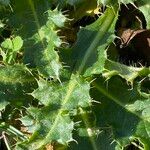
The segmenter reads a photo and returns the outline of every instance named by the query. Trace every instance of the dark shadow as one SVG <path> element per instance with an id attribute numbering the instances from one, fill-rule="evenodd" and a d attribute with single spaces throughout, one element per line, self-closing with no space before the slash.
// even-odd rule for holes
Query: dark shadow
<path id="1" fill-rule="evenodd" d="M 148 67 L 150 64 L 150 49 L 149 44 L 147 39 L 150 38 L 150 31 L 148 30 L 146 30 L 134 36 L 134 38 L 130 40 L 128 45 L 122 47 L 121 43 L 121 39 L 117 38 L 116 40 L 115 38 L 115 42 L 119 57 L 118 55 L 118 58 L 119 62 L 123 63 L 123 64 L 131 66 L 132 65 L 136 65 L 134 66 L 140 67 L 141 65 L 146 66 Z M 116 31 L 116 35 L 119 36 L 119 31 L 123 29 L 127 29 L 136 30 L 146 29 L 146 20 L 142 12 L 134 6 L 132 4 L 124 5 L 122 3 L 119 13 L 119 17 L 117 21 L 115 29 Z M 122 38 L 121 36 L 120 38 Z"/>
<path id="2" fill-rule="evenodd" d="M 92 87 L 90 93 L 92 98 L 97 101 L 101 103 L 93 105 L 93 111 L 95 114 L 97 122 L 97 126 L 103 129 L 104 128 L 110 128 L 112 133 L 113 134 L 111 134 L 114 139 L 119 139 L 132 136 L 136 131 L 137 126 L 140 121 L 141 121 L 139 117 L 133 113 L 128 111 L 125 107 L 126 104 L 134 103 L 137 99 L 139 95 L 135 89 L 131 90 L 127 90 L 131 87 L 127 86 L 127 85 L 125 81 L 118 77 L 113 77 L 109 80 L 108 84 L 102 77 L 98 78 L 92 83 Z M 98 86 L 98 88 L 95 87 Z"/>

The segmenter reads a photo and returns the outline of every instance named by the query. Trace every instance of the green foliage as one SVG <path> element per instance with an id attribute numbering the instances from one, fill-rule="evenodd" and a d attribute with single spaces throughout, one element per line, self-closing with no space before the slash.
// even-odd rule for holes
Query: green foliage
<path id="1" fill-rule="evenodd" d="M 106 53 L 105 48 L 114 40 L 114 36 L 112 31 L 114 30 L 114 25 L 116 21 L 117 17 L 117 15 L 116 8 L 112 9 L 113 8 L 110 8 L 96 21 L 92 24 L 83 28 L 81 28 L 80 32 L 79 30 L 78 39 L 75 45 L 73 46 L 72 51 L 72 58 L 73 62 L 71 62 L 73 65 L 73 69 L 76 73 L 77 70 L 79 74 L 84 74 L 84 76 L 89 76 L 93 74 L 98 74 L 102 72 L 104 67 L 103 68 L 106 58 Z M 88 40 L 88 44 L 87 42 Z"/>
<path id="2" fill-rule="evenodd" d="M 120 4 L 120 3 L 127 4 L 132 3 L 136 0 L 114 0 L 116 1 L 112 0 L 98 0 L 98 4 L 109 5 L 113 5 L 117 3 Z"/>
<path id="3" fill-rule="evenodd" d="M 129 83 L 133 84 L 133 82 L 137 77 L 141 77 L 148 76 L 150 73 L 150 69 L 145 67 L 139 67 L 141 68 L 130 66 L 128 66 L 121 64 L 120 63 L 109 60 L 107 60 L 105 64 L 105 71 L 104 69 L 103 75 L 106 79 L 110 79 L 113 76 L 118 75 L 127 80 L 127 82 L 131 82 Z"/>
<path id="4" fill-rule="evenodd" d="M 8 104 L 15 105 L 17 106 L 15 107 L 21 107 L 19 106 L 27 105 L 28 101 L 32 98 L 26 93 L 28 93 L 35 87 L 34 84 L 36 84 L 35 81 L 34 77 L 32 75 L 24 65 L 16 65 L 18 64 L 11 66 L 1 66 L 0 69 L 0 89 L 1 105 L 0 110 L 3 110 Z"/>
<path id="5" fill-rule="evenodd" d="M 33 0 L 21 1 L 16 0 L 8 1 L 4 1 L 0 0 L 0 12 L 1 16 L 0 27 L 0 122 L 0 132 L 2 135 L 2 139 L 8 149 L 25 150 L 38 150 L 48 149 L 52 147 L 57 150 L 62 149 L 79 150 L 77 149 L 90 150 L 117 150 L 126 149 L 131 144 L 136 145 L 139 149 L 150 150 L 150 88 L 150 68 L 146 66 L 134 67 L 136 66 L 128 66 L 112 58 L 118 56 L 117 52 L 113 53 L 108 52 L 116 38 L 116 26 L 118 19 L 121 4 L 134 4 L 135 0 L 95 0 L 91 2 L 90 0 L 64 0 L 56 1 L 52 0 L 48 1 Z M 136 1 L 137 8 L 144 14 L 148 29 L 150 25 L 149 15 L 149 1 L 144 0 Z M 77 39 L 73 38 L 74 42 L 73 44 L 68 41 L 69 33 L 76 30 Z M 85 25 L 83 19 L 90 16 L 94 20 Z M 95 10 L 101 11 L 95 15 Z"/>
<path id="6" fill-rule="evenodd" d="M 47 106 L 50 105 L 50 106 L 53 105 L 58 107 L 58 108 L 60 107 L 65 110 L 71 110 L 77 107 L 85 107 L 89 106 L 90 101 L 90 97 L 88 93 L 89 93 L 90 86 L 88 82 L 86 82 L 81 78 L 74 78 L 70 80 L 70 84 L 69 86 L 74 86 L 74 89 L 71 94 L 69 98 L 71 100 L 67 101 L 69 102 L 63 105 L 65 106 L 61 106 L 66 97 L 66 94 L 68 89 L 68 82 L 65 82 L 60 85 L 60 83 L 49 83 L 43 80 L 39 80 L 38 82 L 39 88 L 32 92 L 32 96 L 37 99 L 43 104 Z M 77 96 L 80 94 L 80 97 Z"/>
<path id="7" fill-rule="evenodd" d="M 101 103 L 97 109 L 95 114 L 99 116 L 97 121 L 98 123 L 101 127 L 108 126 L 112 131 L 111 135 L 113 136 L 114 140 L 120 143 L 120 145 L 125 146 L 126 142 L 132 137 L 134 138 L 138 138 L 144 142 L 144 143 L 147 141 L 148 146 L 150 142 L 149 140 L 150 138 L 148 133 L 149 131 L 149 117 L 145 116 L 149 113 L 148 112 L 145 108 L 142 103 L 144 103 L 148 106 L 146 106 L 147 110 L 148 108 L 149 99 L 147 99 L 140 95 L 140 94 L 137 90 L 137 85 L 133 86 L 135 87 L 129 91 L 129 87 L 119 78 L 117 77 L 113 77 L 106 83 L 101 78 L 94 82 L 93 85 L 96 89 L 92 89 L 92 94 L 93 92 L 94 99 L 100 101 Z M 119 91 L 118 89 L 119 86 Z M 99 115 L 102 114 L 104 115 Z"/>
<path id="8" fill-rule="evenodd" d="M 3 5 L 8 5 L 10 2 L 10 0 L 0 0 L 0 3 Z"/>
<path id="9" fill-rule="evenodd" d="M 3 62 L 7 64 L 11 64 L 15 62 L 17 55 L 17 54 L 22 47 L 23 45 L 23 39 L 22 41 L 21 37 L 18 36 L 13 39 L 8 38 L 4 41 L 1 43 L 2 51 L 1 49 L 1 54 L 3 58 Z"/>
<path id="10" fill-rule="evenodd" d="M 55 141 L 57 141 L 62 144 L 66 144 L 66 142 L 72 141 L 72 132 L 74 124 L 71 120 L 69 116 L 69 115 L 58 112 L 58 109 L 56 108 L 51 107 L 35 108 L 31 107 L 27 109 L 28 113 L 28 116 L 23 117 L 21 120 L 23 124 L 27 127 L 29 127 L 29 131 L 32 133 L 33 133 L 29 140 L 24 143 L 20 144 L 17 145 L 17 149 L 19 149 L 19 147 L 23 149 L 28 149 L 32 148 L 35 149 L 42 148 L 42 147 L 50 142 Z M 58 113 L 60 114 L 58 115 L 57 115 Z"/>
<path id="11" fill-rule="evenodd" d="M 149 8 L 149 4 L 145 3 L 147 4 L 142 4 L 144 3 L 140 4 L 139 5 L 139 9 L 144 15 L 147 22 L 147 27 L 149 30 L 150 26 L 150 20 L 148 16 L 149 16 L 150 12 Z"/>

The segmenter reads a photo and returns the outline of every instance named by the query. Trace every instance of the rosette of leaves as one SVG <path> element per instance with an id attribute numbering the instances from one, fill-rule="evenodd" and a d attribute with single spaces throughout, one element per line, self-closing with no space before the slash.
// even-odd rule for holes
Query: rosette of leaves
<path id="1" fill-rule="evenodd" d="M 58 8 L 52 10 L 53 0 L 50 5 L 47 1 L 38 2 L 30 0 L 21 2 L 15 0 L 11 3 L 15 6 L 13 12 L 9 16 L 9 23 L 16 28 L 22 26 L 18 31 L 24 42 L 24 62 L 27 66 L 22 70 L 17 70 L 17 65 L 1 67 L 2 84 L 11 82 L 15 83 L 21 82 L 21 86 L 27 83 L 27 86 L 33 87 L 30 73 L 35 69 L 38 87 L 34 87 L 31 92 L 20 88 L 14 88 L 20 93 L 24 92 L 22 97 L 27 94 L 30 97 L 37 100 L 37 104 L 29 106 L 25 105 L 25 113 L 21 114 L 20 120 L 25 130 L 24 134 L 26 138 L 22 138 L 18 139 L 15 149 L 43 149 L 51 145 L 55 149 L 66 149 L 105 150 L 126 149 L 131 144 L 136 146 L 140 149 L 144 149 L 148 150 L 150 146 L 149 127 L 149 96 L 148 85 L 143 84 L 144 79 L 149 80 L 150 69 L 145 67 L 139 67 L 127 66 L 114 61 L 107 58 L 107 49 L 114 40 L 115 36 L 115 27 L 118 16 L 119 7 L 111 1 L 96 1 L 100 4 L 106 5 L 106 10 L 95 22 L 85 27 L 81 27 L 78 33 L 78 38 L 72 48 L 58 52 L 56 50 L 60 48 L 63 40 L 57 35 L 58 31 L 65 27 L 65 22 L 68 21 L 66 17 Z M 2 110 L 12 101 L 16 101 L 11 96 L 6 85 L 6 91 L 2 89 L 2 96 L 7 96 L 2 104 Z M 76 6 L 81 3 L 77 1 L 64 1 L 72 6 Z M 135 2 L 133 0 L 115 1 L 120 4 L 122 3 L 126 4 Z M 8 78 L 4 81 L 6 75 Z M 19 94 L 14 92 L 15 96 Z M 11 77 L 8 75 L 12 73 Z M 1 127 L 4 128 L 2 123 Z M 26 101 L 25 99 L 20 101 Z"/>

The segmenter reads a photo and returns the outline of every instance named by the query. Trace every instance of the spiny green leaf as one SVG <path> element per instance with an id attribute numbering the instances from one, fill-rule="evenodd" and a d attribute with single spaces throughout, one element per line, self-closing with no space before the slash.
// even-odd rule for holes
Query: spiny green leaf
<path id="1" fill-rule="evenodd" d="M 61 13 L 62 12 L 57 10 L 59 9 L 56 9 L 52 11 L 50 10 L 47 11 L 48 17 L 48 21 L 47 19 L 46 25 L 42 26 L 39 30 L 37 34 L 36 34 L 32 37 L 35 42 L 36 51 L 34 59 L 35 59 L 35 63 L 39 71 L 43 76 L 48 77 L 53 77 L 58 79 L 59 77 L 59 72 L 61 68 L 61 63 L 59 62 L 59 58 L 57 53 L 55 50 L 55 48 L 60 47 L 61 43 L 62 43 L 60 39 L 57 35 L 56 27 L 60 27 L 64 26 L 65 21 L 67 20 L 65 16 Z M 58 21 L 59 19 L 59 23 L 58 25 Z"/>
<path id="2" fill-rule="evenodd" d="M 63 15 L 61 11 L 60 11 L 56 8 L 57 9 L 52 10 L 54 11 L 48 10 L 47 14 L 48 12 L 48 19 L 52 21 L 57 27 L 61 27 L 60 28 L 65 26 L 65 23 L 67 19 L 65 16 L 66 15 Z"/>
<path id="3" fill-rule="evenodd" d="M 60 86 L 60 83 L 50 83 L 46 81 L 42 80 L 38 81 L 39 88 L 35 90 L 32 94 L 33 97 L 37 99 L 43 104 L 47 106 L 48 105 L 53 105 L 59 107 L 61 107 L 61 109 L 70 110 L 79 107 L 87 107 L 90 105 L 91 99 L 89 93 L 90 87 L 89 83 L 85 81 L 81 78 L 74 78 L 76 79 L 71 79 L 75 85 L 75 86 L 69 98 L 69 101 L 64 105 L 62 105 L 63 101 L 65 100 L 66 94 L 68 90 L 68 82 L 62 83 Z"/>
<path id="4" fill-rule="evenodd" d="M 64 111 L 65 110 L 69 111 L 67 110 L 73 109 L 77 107 L 85 107 L 89 106 L 90 99 L 89 94 L 89 85 L 84 81 L 77 77 L 74 78 L 72 74 L 72 77 L 68 84 L 62 83 L 62 86 L 57 86 L 54 83 L 49 85 L 47 85 L 46 81 L 43 85 L 43 82 L 39 84 L 39 89 L 38 89 L 32 93 L 32 95 L 40 100 L 40 102 L 48 107 L 51 107 L 59 111 L 55 112 L 56 116 L 52 125 L 49 130 L 46 134 L 46 138 L 41 139 L 41 141 L 35 142 L 36 140 L 35 135 L 37 135 L 35 131 L 30 139 L 31 145 L 33 145 L 37 147 L 35 148 L 40 148 L 49 143 L 53 138 L 53 133 L 54 131 L 54 135 L 57 130 L 57 124 L 59 124 L 59 120 L 61 120 L 61 115 L 65 113 L 67 115 Z M 94 33 L 96 37 L 93 41 L 94 46 L 94 48 L 99 46 L 99 38 L 103 38 L 102 37 L 105 33 L 100 27 L 99 34 L 96 34 L 97 29 L 98 25 L 103 24 L 104 27 L 110 20 L 107 18 L 110 14 L 111 16 L 111 21 L 115 20 L 115 17 L 114 10 L 110 8 L 104 16 L 100 19 L 99 24 L 93 24 L 89 29 L 91 28 L 91 33 L 92 31 L 92 30 L 96 31 Z M 112 27 L 110 23 L 105 30 L 106 30 L 107 33 L 107 30 Z M 56 142 L 62 142 L 57 139 L 53 139 L 58 141 Z M 45 110 L 41 110 L 40 113 L 41 114 Z M 107 38 L 103 40 L 111 40 L 106 37 Z M 90 50 L 90 51 L 93 50 L 93 46 Z M 90 36 L 90 38 L 93 34 L 92 32 Z M 102 31 L 102 35 L 98 35 L 101 33 Z M 82 64 L 82 68 L 84 65 L 86 64 Z M 39 133 L 40 131 L 42 132 L 40 127 Z M 38 114 L 37 112 L 34 114 Z M 66 143 L 69 141 L 65 141 Z"/>
<path id="5" fill-rule="evenodd" d="M 134 79 L 137 79 L 135 78 L 142 76 L 140 77 L 144 77 L 148 75 L 149 73 L 150 75 L 150 68 L 142 67 L 138 67 L 128 66 L 121 64 L 120 63 L 109 60 L 107 60 L 105 64 L 105 69 L 107 69 L 103 72 L 103 76 L 107 78 L 108 79 L 112 77 L 113 76 L 118 75 L 127 80 L 128 82 L 133 83 Z"/>
<path id="6" fill-rule="evenodd" d="M 36 118 L 37 126 L 36 128 L 30 127 L 32 125 L 29 125 L 29 131 L 33 130 L 33 134 L 29 140 L 31 142 L 27 143 L 31 146 L 32 145 L 36 150 L 36 148 L 40 148 L 53 141 L 53 140 L 58 142 L 62 144 L 66 144 L 70 141 L 73 140 L 72 137 L 73 123 L 69 118 L 69 111 L 77 108 L 78 107 L 86 107 L 90 106 L 91 99 L 89 94 L 89 90 L 90 88 L 89 83 L 85 81 L 80 77 L 73 76 L 75 77 L 71 79 L 70 78 L 70 82 L 62 83 L 61 85 L 57 83 L 50 83 L 46 81 L 42 80 L 38 81 L 39 87 L 38 89 L 34 91 L 31 95 L 45 105 L 42 109 L 35 108 L 33 112 L 29 110 L 29 114 L 30 113 L 32 117 L 26 117 L 22 119 L 26 126 L 31 118 Z M 43 131 L 44 126 L 43 128 L 43 122 L 47 128 Z M 36 141 L 38 135 L 40 138 L 37 143 Z M 64 131 L 67 127 L 68 128 L 68 132 Z M 44 111 L 45 112 L 44 117 L 44 119 L 42 115 Z M 42 125 L 38 125 L 41 121 Z M 44 134 L 44 136 L 39 134 L 42 133 Z M 23 143 L 20 145 L 24 145 Z"/>
<path id="7" fill-rule="evenodd" d="M 78 39 L 75 45 L 74 47 L 73 45 L 72 54 L 73 64 L 71 65 L 74 71 L 84 75 L 87 76 L 89 76 L 93 74 L 98 74 L 102 72 L 103 70 L 104 65 L 106 57 L 105 49 L 114 39 L 114 34 L 113 32 L 117 17 L 117 8 L 107 8 L 106 12 L 96 21 L 92 24 L 83 28 L 81 28 L 78 35 Z"/>
<path id="8" fill-rule="evenodd" d="M 57 35 L 56 27 L 57 23 L 55 19 L 60 15 L 62 15 L 61 12 L 56 9 L 54 10 L 54 14 L 52 10 L 47 11 L 48 17 L 49 20 L 42 26 L 41 27 L 38 25 L 39 28 L 37 33 L 32 36 L 29 41 L 31 41 L 33 45 L 32 50 L 36 50 L 32 53 L 34 53 L 34 57 L 32 59 L 34 58 L 34 61 L 37 66 L 38 70 L 40 71 L 40 73 L 47 77 L 55 77 L 56 75 L 57 79 L 59 75 L 59 71 L 61 67 L 57 53 L 54 49 L 55 47 L 59 47 L 61 45 L 61 41 L 59 37 Z M 66 19 L 65 17 L 63 20 L 62 18 L 62 22 L 63 24 Z M 25 11 L 26 12 L 21 12 L 23 13 L 27 12 Z M 26 55 L 26 50 L 25 53 Z M 29 54 L 28 57 L 30 56 Z M 60 19 L 59 21 L 61 21 Z M 26 46 L 26 43 L 25 44 Z"/>
<path id="9" fill-rule="evenodd" d="M 91 94 L 95 100 L 96 100 L 102 103 L 94 109 L 97 119 L 97 126 L 98 126 L 103 129 L 107 128 L 111 128 L 112 132 L 111 135 L 110 135 L 113 141 L 113 139 L 123 147 L 130 143 L 131 136 L 134 140 L 135 138 L 140 139 L 140 140 L 144 145 L 145 149 L 150 142 L 150 138 L 149 134 L 150 130 L 149 125 L 150 127 L 149 117 L 147 117 L 149 110 L 149 99 L 146 100 L 145 98 L 141 96 L 137 89 L 137 85 L 134 85 L 133 89 L 129 89 L 125 81 L 121 80 L 118 76 L 111 78 L 107 83 L 104 79 L 100 78 L 96 81 L 94 81 L 93 86 L 96 87 L 91 90 Z"/>
<path id="10" fill-rule="evenodd" d="M 22 1 L 14 0 L 10 2 L 13 10 L 13 12 L 9 13 L 7 13 L 8 19 L 9 17 L 8 23 L 16 29 L 19 29 L 17 33 L 17 35 L 20 35 L 24 41 L 24 55 L 23 59 L 24 63 L 29 65 L 33 67 L 34 65 L 35 67 L 34 58 L 34 57 L 36 50 L 35 42 L 32 38 L 38 31 L 45 23 L 46 21 L 46 15 L 44 15 L 44 12 L 46 12 L 50 6 L 48 3 L 45 3 L 45 0 L 43 1 L 38 1 L 32 0 Z"/>
<path id="11" fill-rule="evenodd" d="M 67 142 L 72 141 L 72 131 L 74 127 L 74 123 L 70 119 L 68 114 L 60 114 L 59 117 L 57 116 L 58 112 L 57 112 L 58 110 L 52 107 L 44 107 L 40 109 L 41 108 L 37 108 L 29 107 L 27 113 L 28 111 L 28 117 L 24 117 L 24 118 L 20 120 L 23 121 L 23 124 L 26 125 L 27 129 L 28 127 L 33 130 L 28 130 L 34 132 L 30 139 L 29 138 L 29 142 L 25 142 L 24 144 L 20 144 L 20 147 L 23 147 L 27 149 L 33 148 L 31 149 L 36 149 L 40 148 L 40 147 L 50 143 L 53 141 L 57 141 L 62 144 L 67 144 Z M 31 120 L 31 117 L 33 121 L 29 123 L 29 120 Z M 19 144 L 18 145 L 19 147 Z"/>
<path id="12" fill-rule="evenodd" d="M 146 80 L 150 75 L 150 69 L 143 67 L 139 68 L 126 66 L 109 60 L 107 60 L 106 48 L 113 42 L 116 22 L 118 15 L 117 13 L 119 8 L 113 5 L 116 5 L 132 3 L 133 5 L 134 0 L 97 0 L 98 4 L 108 5 L 113 7 L 106 8 L 105 13 L 98 18 L 93 24 L 80 29 L 77 41 L 67 56 L 64 52 L 61 56 L 66 55 L 62 59 L 70 69 L 63 68 L 56 50 L 61 47 L 62 41 L 57 34 L 64 26 L 67 18 L 58 8 L 67 9 L 72 9 L 71 12 L 78 11 L 73 15 L 68 11 L 69 16 L 73 16 L 75 21 L 77 18 L 81 18 L 85 15 L 87 10 L 92 9 L 96 7 L 96 0 L 56 0 L 44 1 L 31 0 L 23 1 L 13 0 L 9 6 L 13 8 L 5 13 L 1 12 L 1 18 L 7 18 L 8 27 L 12 27 L 23 40 L 24 59 L 24 63 L 29 65 L 37 71 L 36 78 L 37 76 L 38 87 L 36 87 L 36 83 L 34 78 L 26 66 L 22 65 L 4 66 L 0 66 L 0 109 L 2 117 L 7 123 L 7 118 L 3 117 L 3 112 L 12 114 L 12 112 L 5 112 L 9 103 L 12 108 L 20 106 L 24 106 L 26 111 L 18 115 L 24 115 L 20 119 L 26 130 L 30 135 L 29 139 L 25 139 L 21 142 L 17 140 L 17 144 L 16 149 L 45 149 L 46 144 L 54 144 L 55 150 L 55 143 L 59 143 L 66 145 L 76 137 L 78 144 L 69 146 L 69 149 L 104 150 L 121 150 L 135 139 L 139 140 L 144 149 L 148 150 L 150 146 L 150 136 L 149 103 L 150 105 L 148 86 L 143 84 L 143 80 L 137 83 L 139 77 L 146 77 Z M 17 38 L 13 43 L 11 34 L 11 38 L 1 47 L 4 49 L 15 49 L 17 52 L 22 46 L 22 41 Z M 142 9 L 146 8 L 148 11 L 148 0 L 138 0 L 137 3 L 144 15 L 148 17 L 148 12 Z M 92 79 L 93 74 L 98 74 L 99 78 L 91 82 L 91 90 L 89 94 L 90 84 L 84 77 L 89 77 L 88 80 Z M 38 100 L 38 106 L 34 105 L 29 107 L 30 101 L 34 98 Z M 50 77 L 60 79 L 60 84 L 57 80 L 46 81 L 41 77 Z M 132 83 L 132 89 L 127 85 L 126 80 Z M 99 102 L 90 106 L 91 99 L 95 102 Z M 1 55 L 8 58 L 2 50 Z M 53 8 L 58 5 L 57 9 L 51 9 Z M 147 17 L 147 24 L 149 24 L 149 20 Z M 102 75 L 107 78 L 101 78 Z M 0 3 L 5 1 L 0 0 Z M 79 112 L 82 110 L 84 113 Z M 75 123 L 76 121 L 81 123 Z M 15 122 L 9 122 L 12 124 Z"/>
<path id="13" fill-rule="evenodd" d="M 56 24 L 54 24 L 55 19 L 52 20 L 51 16 L 48 16 L 44 14 L 48 14 L 48 9 L 50 13 L 51 12 L 49 15 L 60 15 L 62 11 L 56 11 L 54 14 L 50 9 L 52 4 L 48 2 L 45 0 L 41 2 L 41 1 L 30 0 L 26 1 L 19 1 L 15 0 L 11 2 L 13 12 L 10 13 L 6 16 L 9 18 L 8 23 L 15 28 L 19 28 L 18 35 L 20 35 L 24 40 L 24 63 L 29 65 L 32 67 L 38 66 L 37 67 L 39 71 L 43 76 L 50 77 L 54 77 L 58 78 L 58 71 L 61 67 L 60 63 L 58 63 L 58 58 L 56 53 L 53 49 L 57 47 L 52 43 L 57 43 L 57 46 L 61 44 L 61 40 L 57 36 Z M 51 25 L 47 25 L 48 19 L 50 23 L 51 21 Z M 52 52 L 53 53 L 54 58 L 50 57 Z M 63 19 L 62 23 L 65 20 Z"/>
<path id="14" fill-rule="evenodd" d="M 71 150 L 80 150 L 81 147 L 82 149 L 83 150 L 114 150 L 116 145 L 117 144 L 113 142 L 112 144 L 112 140 L 110 136 L 111 134 L 111 129 L 109 128 L 107 128 L 103 130 L 95 137 L 93 137 L 94 141 L 93 145 L 91 144 L 91 140 L 88 136 L 84 135 L 86 136 L 80 136 L 76 134 L 75 133 L 75 138 L 78 142 L 79 143 L 71 142 L 68 149 Z"/>
<path id="15" fill-rule="evenodd" d="M 61 41 L 57 35 L 57 32 L 53 30 L 54 26 L 51 22 L 48 21 L 46 25 L 42 27 L 39 31 L 39 34 L 36 34 L 35 37 L 35 43 L 36 43 L 35 47 L 37 48 L 37 52 L 35 54 L 35 64 L 36 64 L 38 69 L 44 76 L 49 77 L 54 77 L 59 78 L 59 72 L 61 68 L 61 63 L 59 62 L 59 58 L 57 52 L 55 51 L 55 47 L 59 47 L 61 43 Z M 40 35 L 39 37 L 37 36 Z"/>

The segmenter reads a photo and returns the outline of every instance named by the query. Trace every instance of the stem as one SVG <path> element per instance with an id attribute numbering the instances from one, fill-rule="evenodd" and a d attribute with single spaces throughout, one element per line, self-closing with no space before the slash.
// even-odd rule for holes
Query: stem
<path id="1" fill-rule="evenodd" d="M 7 150 L 11 150 L 9 142 L 5 134 L 5 132 L 2 132 L 2 134 L 5 144 L 7 148 Z"/>
<path id="2" fill-rule="evenodd" d="M 0 129 L 2 129 L 6 131 L 6 132 L 18 137 L 22 140 L 26 140 L 27 138 L 24 134 L 14 127 L 10 125 L 8 125 L 4 122 L 3 121 L 0 125 Z"/>
<path id="3" fill-rule="evenodd" d="M 97 146 L 95 142 L 95 140 L 92 134 L 92 136 L 90 135 L 89 134 L 88 129 L 90 125 L 90 120 L 89 122 L 88 116 L 86 112 L 84 112 L 82 108 L 80 108 L 81 114 L 81 116 L 83 120 L 88 134 L 90 142 L 91 142 L 93 150 L 98 150 Z"/>

